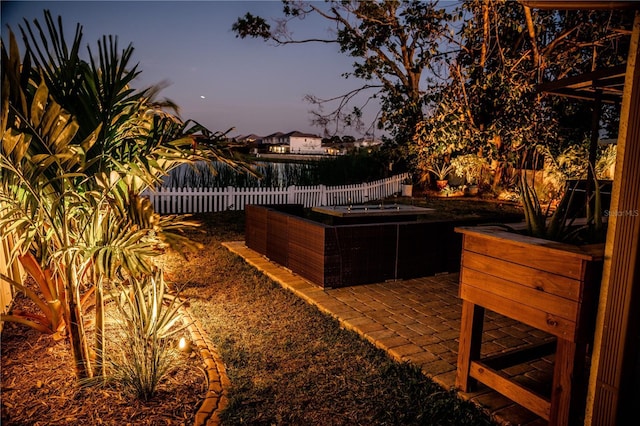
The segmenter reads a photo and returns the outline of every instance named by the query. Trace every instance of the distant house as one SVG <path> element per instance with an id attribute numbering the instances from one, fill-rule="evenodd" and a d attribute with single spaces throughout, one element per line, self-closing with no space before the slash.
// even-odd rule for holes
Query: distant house
<path id="1" fill-rule="evenodd" d="M 241 135 L 237 136 L 234 138 L 237 142 L 247 144 L 247 145 L 260 143 L 262 139 L 262 137 L 255 134 L 250 134 L 248 135 Z"/>
<path id="2" fill-rule="evenodd" d="M 359 148 L 368 148 L 382 145 L 384 143 L 380 140 L 369 137 L 365 137 L 357 140 L 354 143 L 354 147 Z"/>
<path id="3" fill-rule="evenodd" d="M 327 155 L 334 156 L 347 154 L 352 148 L 352 143 L 324 143 L 324 149 Z"/>
<path id="4" fill-rule="evenodd" d="M 262 138 L 262 144 L 267 145 L 277 145 L 284 144 L 285 142 L 285 134 L 281 132 L 277 132 L 266 136 Z"/>
<path id="5" fill-rule="evenodd" d="M 269 146 L 269 152 L 273 153 L 284 154 L 289 153 L 290 149 L 288 145 L 284 144 L 272 144 L 270 145 Z"/>
<path id="6" fill-rule="evenodd" d="M 293 131 L 288 133 L 277 132 L 269 135 L 262 138 L 262 145 L 269 145 L 269 152 L 282 153 L 305 154 L 324 154 L 324 150 L 322 146 L 322 141 L 321 137 L 312 134 L 304 133 L 297 131 Z"/>

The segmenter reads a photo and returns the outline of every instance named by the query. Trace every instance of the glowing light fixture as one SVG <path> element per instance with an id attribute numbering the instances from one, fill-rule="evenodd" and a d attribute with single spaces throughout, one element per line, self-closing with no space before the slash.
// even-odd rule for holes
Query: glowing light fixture
<path id="1" fill-rule="evenodd" d="M 190 353 L 191 351 L 191 342 L 184 337 L 181 337 L 179 341 L 178 346 L 179 350 L 185 353 Z"/>

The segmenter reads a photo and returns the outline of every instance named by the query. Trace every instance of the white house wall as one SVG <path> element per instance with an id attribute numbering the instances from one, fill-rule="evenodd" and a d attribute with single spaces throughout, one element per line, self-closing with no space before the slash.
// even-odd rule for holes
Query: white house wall
<path id="1" fill-rule="evenodd" d="M 292 136 L 289 143 L 291 153 L 306 154 L 323 154 L 324 150 L 321 145 L 321 138 L 302 137 L 298 137 Z"/>

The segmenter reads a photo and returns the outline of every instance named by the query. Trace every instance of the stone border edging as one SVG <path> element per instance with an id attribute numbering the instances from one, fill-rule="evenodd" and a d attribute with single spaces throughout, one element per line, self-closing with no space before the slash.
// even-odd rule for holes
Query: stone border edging
<path id="1" fill-rule="evenodd" d="M 217 426 L 221 424 L 219 413 L 229 405 L 228 393 L 231 383 L 226 373 L 226 368 L 213 343 L 208 337 L 199 320 L 195 319 L 187 307 L 181 306 L 183 322 L 185 324 L 193 342 L 199 351 L 201 357 L 205 368 L 208 387 L 205 398 L 197 412 L 195 417 L 194 426 Z"/>

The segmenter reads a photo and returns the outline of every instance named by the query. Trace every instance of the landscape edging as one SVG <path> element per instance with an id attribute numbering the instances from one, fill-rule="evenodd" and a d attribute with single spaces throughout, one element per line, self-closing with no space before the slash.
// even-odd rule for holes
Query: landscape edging
<path id="1" fill-rule="evenodd" d="M 213 343 L 208 337 L 199 320 L 195 319 L 188 308 L 184 306 L 181 309 L 183 322 L 187 328 L 191 337 L 192 342 L 198 350 L 204 366 L 208 385 L 205 397 L 195 416 L 194 426 L 217 426 L 221 424 L 220 416 L 220 412 L 228 406 L 228 393 L 231 383 L 226 373 L 226 368 Z"/>

